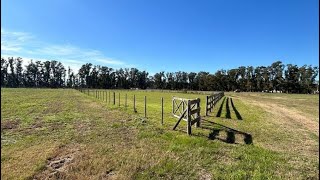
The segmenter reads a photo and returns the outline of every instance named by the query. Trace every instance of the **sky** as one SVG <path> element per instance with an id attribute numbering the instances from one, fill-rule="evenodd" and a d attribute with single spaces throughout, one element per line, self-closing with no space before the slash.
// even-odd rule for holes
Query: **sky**
<path id="1" fill-rule="evenodd" d="M 1 57 L 21 57 L 25 60 L 57 60 L 77 71 L 82 64 L 89 63 L 116 68 L 128 68 L 133 67 L 147 71 L 151 74 L 162 71 L 171 72 L 181 71 L 194 72 L 204 71 L 213 73 L 220 69 L 229 69 L 241 66 L 267 66 L 278 60 L 285 64 L 308 65 L 319 66 L 319 0 L 313 0 L 193 0 L 61 0 L 47 1 L 41 0 L 1 0 Z"/>

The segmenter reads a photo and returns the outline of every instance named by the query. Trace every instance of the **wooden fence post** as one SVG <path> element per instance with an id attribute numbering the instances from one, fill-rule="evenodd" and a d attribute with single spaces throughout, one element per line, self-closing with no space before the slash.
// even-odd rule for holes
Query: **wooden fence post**
<path id="1" fill-rule="evenodd" d="M 200 127 L 200 120 L 201 120 L 200 117 L 201 119 L 200 113 L 200 109 L 197 113 L 197 117 L 195 118 L 199 118 L 199 119 L 196 123 L 196 127 Z M 197 100 L 197 109 L 200 108 L 200 98 L 197 98 L 198 102 Z"/>
<path id="2" fill-rule="evenodd" d="M 107 103 L 107 91 L 105 91 L 105 95 L 106 99 L 105 97 Z"/>
<path id="3" fill-rule="evenodd" d="M 161 117 L 161 123 L 163 126 L 163 112 L 164 114 L 163 109 L 163 96 L 161 99 L 161 108 L 162 106 L 161 110 L 162 108 L 161 112 L 162 116 Z"/>
<path id="4" fill-rule="evenodd" d="M 120 91 L 119 93 L 119 104 L 118 102 L 120 108 Z"/>
<path id="5" fill-rule="evenodd" d="M 135 98 L 135 94 L 134 96 L 134 100 L 133 104 L 134 112 L 138 112 L 136 110 Z"/>
<path id="6" fill-rule="evenodd" d="M 212 99 L 210 112 L 212 112 L 215 105 L 215 98 L 213 97 Z"/>
<path id="7" fill-rule="evenodd" d="M 182 102 L 182 111 L 186 110 L 185 109 L 185 104 L 183 100 Z"/>
<path id="8" fill-rule="evenodd" d="M 174 114 L 174 97 L 173 95 L 172 102 L 172 114 Z"/>
<path id="9" fill-rule="evenodd" d="M 146 95 L 144 98 L 144 113 L 145 117 L 147 117 L 146 110 Z"/>
<path id="10" fill-rule="evenodd" d="M 190 104 L 190 100 L 188 100 L 187 105 L 187 134 L 190 135 L 191 135 L 191 121 L 190 108 L 191 108 Z"/>
<path id="11" fill-rule="evenodd" d="M 205 112 L 205 116 L 208 116 L 208 96 L 206 96 L 206 105 Z"/>

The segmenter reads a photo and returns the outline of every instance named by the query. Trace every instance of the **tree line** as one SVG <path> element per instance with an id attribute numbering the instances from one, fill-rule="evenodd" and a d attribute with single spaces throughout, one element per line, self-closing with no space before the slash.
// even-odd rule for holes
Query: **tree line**
<path id="1" fill-rule="evenodd" d="M 74 72 L 70 67 L 66 69 L 61 62 L 53 60 L 44 62 L 31 60 L 25 67 L 22 67 L 22 58 L 16 58 L 1 58 L 1 87 L 26 87 L 49 88 L 74 88 L 78 87 L 87 88 L 120 89 L 128 89 L 132 88 L 147 89 L 189 90 L 212 91 L 232 91 L 236 90 L 253 92 L 270 91 L 278 91 L 290 93 L 311 93 L 318 88 L 318 81 L 315 81 L 319 71 L 318 66 L 304 65 L 300 67 L 296 65 L 290 64 L 284 65 L 281 61 L 277 61 L 268 66 L 248 67 L 242 66 L 234 69 L 224 70 L 218 70 L 213 74 L 205 71 L 195 72 L 186 72 L 182 71 L 174 72 L 166 72 L 162 71 L 150 76 L 148 72 L 139 70 L 136 68 L 125 68 L 115 69 L 105 66 L 95 65 L 88 63 L 82 65 L 78 72 Z"/>

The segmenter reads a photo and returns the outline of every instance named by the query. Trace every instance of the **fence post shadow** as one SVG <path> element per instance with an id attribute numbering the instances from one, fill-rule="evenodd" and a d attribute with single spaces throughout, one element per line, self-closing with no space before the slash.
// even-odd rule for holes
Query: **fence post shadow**
<path id="1" fill-rule="evenodd" d="M 226 117 L 227 119 L 231 119 L 231 116 L 229 104 L 229 97 L 227 97 L 226 106 Z"/>
<path id="2" fill-rule="evenodd" d="M 247 144 L 253 144 L 253 142 L 252 135 L 248 133 L 240 131 L 237 130 L 220 124 L 203 119 L 202 120 L 203 122 L 201 128 L 204 129 L 210 130 L 210 132 L 208 136 L 206 136 L 207 138 L 211 140 L 215 140 L 216 139 L 224 142 L 227 143 L 235 144 L 235 139 L 236 141 L 235 135 L 238 134 L 242 135 L 244 143 Z M 225 139 L 218 137 L 221 131 L 222 131 L 226 132 L 227 136 L 226 139 Z M 212 125 L 218 126 L 220 127 L 212 127 Z M 212 124 L 211 125 L 211 126 L 207 124 L 206 123 Z"/>
<path id="3" fill-rule="evenodd" d="M 238 120 L 243 120 L 241 115 L 238 111 L 234 105 L 232 97 L 231 99 L 230 97 L 231 105 L 235 113 Z"/>
<path id="4" fill-rule="evenodd" d="M 208 138 L 212 140 L 216 139 L 216 138 L 219 134 L 220 130 L 216 129 L 213 129 L 211 133 L 210 131 Z"/>
<path id="5" fill-rule="evenodd" d="M 221 117 L 221 115 L 222 109 L 226 98 L 225 96 L 222 102 L 216 115 L 216 117 Z"/>

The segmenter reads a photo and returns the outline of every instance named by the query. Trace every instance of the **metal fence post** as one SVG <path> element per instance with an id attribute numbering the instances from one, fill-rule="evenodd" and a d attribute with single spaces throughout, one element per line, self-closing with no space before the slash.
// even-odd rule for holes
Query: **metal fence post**
<path id="1" fill-rule="evenodd" d="M 146 118 L 147 116 L 147 115 L 146 112 L 147 114 L 146 109 L 146 95 L 144 98 L 144 113 Z"/>
<path id="2" fill-rule="evenodd" d="M 161 99 L 161 108 L 162 106 L 161 111 L 161 123 L 163 126 L 163 112 L 164 114 L 163 109 L 163 96 Z"/>

